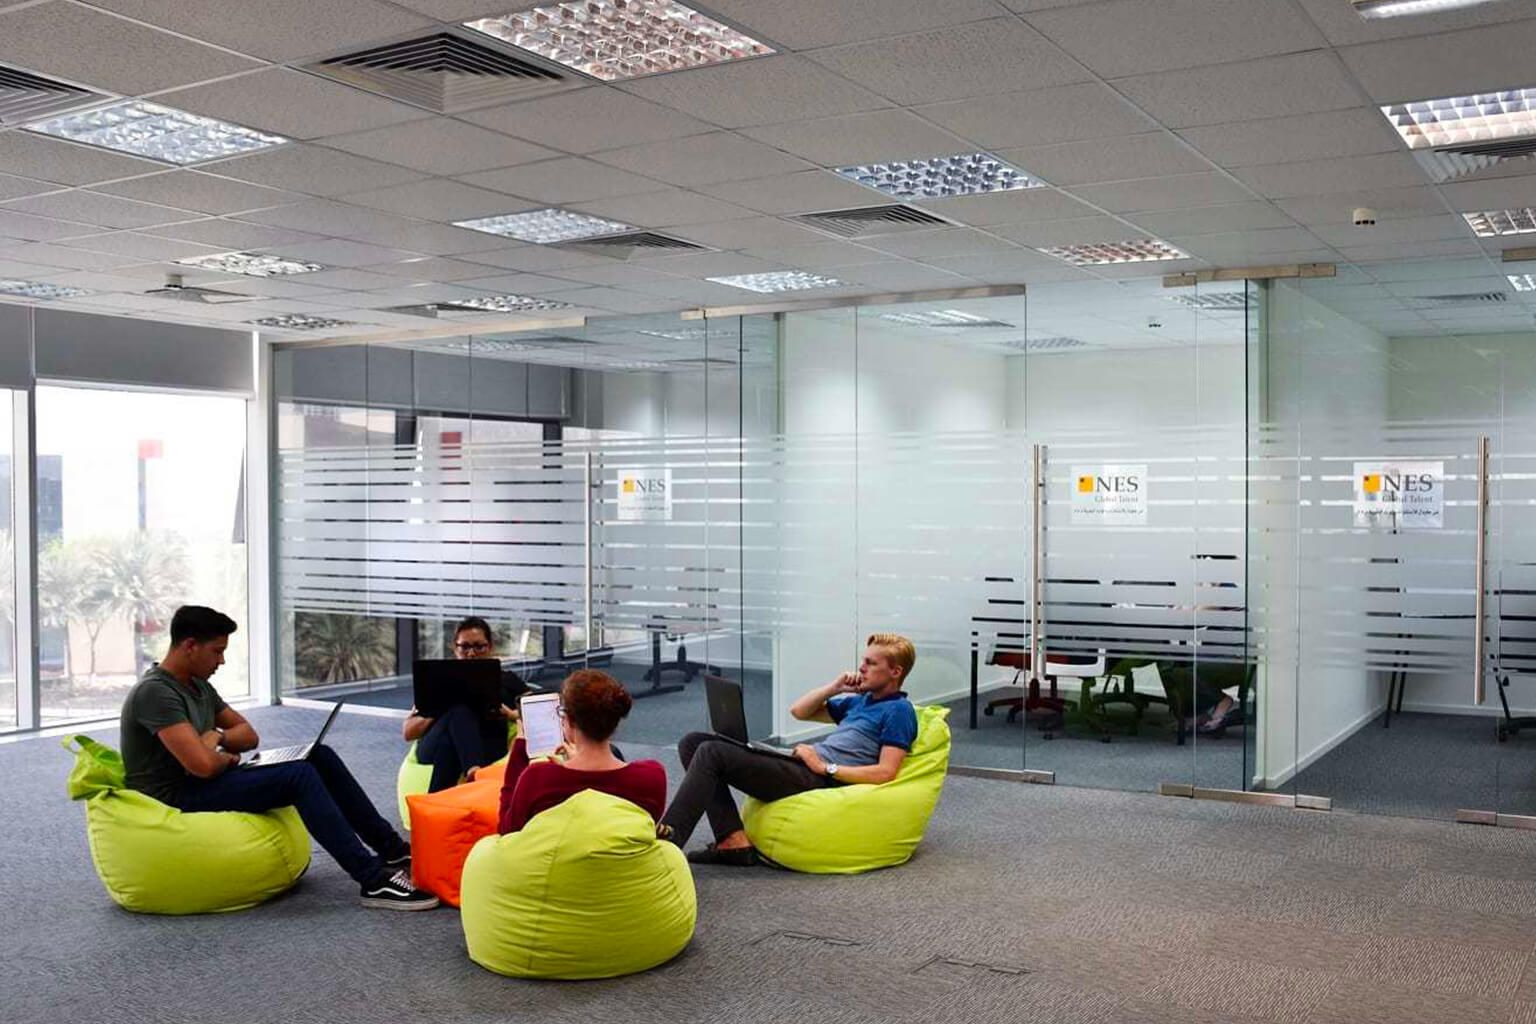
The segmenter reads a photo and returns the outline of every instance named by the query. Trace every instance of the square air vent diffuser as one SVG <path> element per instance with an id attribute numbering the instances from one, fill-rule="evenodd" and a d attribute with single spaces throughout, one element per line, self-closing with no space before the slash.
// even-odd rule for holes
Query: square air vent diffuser
<path id="1" fill-rule="evenodd" d="M 62 112 L 102 101 L 109 98 L 101 94 L 38 76 L 0 63 L 0 126 L 12 126 L 47 118 Z"/>
<path id="2" fill-rule="evenodd" d="M 581 239 L 556 244 L 556 248 L 575 250 L 604 256 L 615 259 L 625 260 L 646 255 L 663 255 L 670 253 L 708 251 L 706 246 L 651 231 L 633 231 L 626 233 Z"/>
<path id="3" fill-rule="evenodd" d="M 901 204 L 887 204 L 875 206 L 845 209 L 798 215 L 794 219 L 817 230 L 845 238 L 870 237 L 898 232 L 952 226 L 951 222 L 921 209 Z"/>
<path id="4" fill-rule="evenodd" d="M 434 35 L 413 38 L 335 57 L 308 66 L 306 70 L 370 91 L 442 113 L 452 113 L 490 104 L 532 97 L 572 87 L 573 83 L 563 73 L 506 52 L 491 45 L 445 32 Z"/>

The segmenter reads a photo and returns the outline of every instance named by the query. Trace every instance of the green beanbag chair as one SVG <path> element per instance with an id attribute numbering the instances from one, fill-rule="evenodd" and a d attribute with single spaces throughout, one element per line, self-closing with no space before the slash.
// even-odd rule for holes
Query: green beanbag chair
<path id="1" fill-rule="evenodd" d="M 70 798 L 85 801 L 89 848 L 99 877 L 111 898 L 123 908 L 140 913 L 187 914 L 234 911 L 252 907 L 291 888 L 309 866 L 312 843 L 297 813 L 291 806 L 264 813 L 222 812 L 185 813 L 125 786 L 121 754 L 81 734 L 63 742 L 77 757 L 67 785 Z"/>
<path id="2" fill-rule="evenodd" d="M 576 980 L 614 977 L 647 970 L 674 958 L 691 940 L 697 917 L 696 895 L 688 863 L 675 844 L 657 839 L 651 815 L 634 803 L 596 790 L 585 790 L 534 816 L 520 833 L 484 837 L 472 849 L 463 868 L 461 918 L 470 959 L 489 970 L 514 977 Z"/>
<path id="3" fill-rule="evenodd" d="M 412 741 L 397 772 L 397 803 L 399 819 L 406 831 L 411 830 L 410 815 L 407 796 L 424 794 L 429 791 L 433 766 L 417 761 L 417 741 Z M 508 747 L 518 734 L 517 722 L 508 722 Z M 496 764 L 506 760 L 505 756 Z"/>
<path id="4" fill-rule="evenodd" d="M 942 791 L 951 744 L 947 706 L 917 707 L 920 731 L 896 778 L 882 785 L 856 784 L 825 787 L 766 803 L 749 797 L 743 804 L 743 819 L 748 836 L 761 854 L 781 866 L 806 873 L 852 874 L 901 864 L 911 859 Z"/>

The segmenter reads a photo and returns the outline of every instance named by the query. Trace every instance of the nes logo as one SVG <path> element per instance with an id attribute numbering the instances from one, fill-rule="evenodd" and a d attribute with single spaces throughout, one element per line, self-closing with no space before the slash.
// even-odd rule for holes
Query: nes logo
<path id="1" fill-rule="evenodd" d="M 1363 462 L 1354 464 L 1354 522 L 1356 526 L 1386 529 L 1440 529 L 1443 525 L 1444 491 L 1444 462 L 1421 462 Z"/>
<path id="2" fill-rule="evenodd" d="M 1147 469 L 1145 465 L 1105 465 L 1073 468 L 1074 485 L 1071 506 L 1071 522 L 1075 525 L 1144 525 L 1147 519 Z"/>
<path id="3" fill-rule="evenodd" d="M 619 470 L 617 520 L 625 522 L 668 521 L 672 518 L 672 486 L 670 469 L 649 469 L 645 470 Z"/>

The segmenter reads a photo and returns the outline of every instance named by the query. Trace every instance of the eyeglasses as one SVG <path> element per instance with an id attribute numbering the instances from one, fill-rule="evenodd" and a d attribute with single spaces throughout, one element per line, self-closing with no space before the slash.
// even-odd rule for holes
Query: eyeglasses
<path id="1" fill-rule="evenodd" d="M 483 642 L 457 642 L 453 645 L 457 652 L 466 654 L 481 653 L 491 649 L 491 644 Z"/>
<path id="2" fill-rule="evenodd" d="M 562 719 L 567 717 L 567 711 L 563 704 L 556 704 L 556 716 Z"/>

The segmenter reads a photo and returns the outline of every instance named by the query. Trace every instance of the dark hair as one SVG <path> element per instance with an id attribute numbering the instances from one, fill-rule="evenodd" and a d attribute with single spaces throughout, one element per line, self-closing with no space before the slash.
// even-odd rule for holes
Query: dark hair
<path id="1" fill-rule="evenodd" d="M 228 636 L 236 632 L 238 628 L 234 620 L 221 612 L 204 606 L 183 605 L 174 612 L 170 627 L 171 646 L 175 646 L 188 638 L 201 643 Z"/>
<path id="2" fill-rule="evenodd" d="M 453 635 L 455 639 L 463 632 L 470 630 L 476 630 L 480 631 L 488 643 L 494 647 L 496 640 L 495 635 L 490 625 L 484 618 L 477 616 L 469 616 L 462 619 L 457 625 Z"/>
<path id="3" fill-rule="evenodd" d="M 608 674 L 598 670 L 584 669 L 572 673 L 562 682 L 561 695 L 566 717 L 586 736 L 594 740 L 603 741 L 612 736 L 621 720 L 626 717 L 632 706 L 632 699 L 622 684 Z"/>

